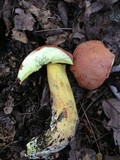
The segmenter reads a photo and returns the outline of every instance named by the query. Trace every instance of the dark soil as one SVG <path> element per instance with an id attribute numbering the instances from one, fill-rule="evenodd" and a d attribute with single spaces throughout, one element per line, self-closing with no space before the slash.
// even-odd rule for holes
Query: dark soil
<path id="1" fill-rule="evenodd" d="M 115 55 L 115 61 L 114 65 L 118 65 L 120 62 L 120 0 L 73 0 L 72 2 L 61 0 L 62 1 L 50 0 L 46 0 L 36 1 L 38 0 L 23 1 L 34 6 L 34 11 L 31 11 L 31 7 L 24 4 L 22 0 L 1 0 L 0 3 L 0 160 L 23 160 L 28 158 L 24 156 L 26 152 L 26 145 L 32 137 L 37 136 L 45 131 L 49 127 L 51 115 L 49 90 L 46 73 L 46 67 L 44 67 L 39 71 L 32 74 L 21 86 L 17 81 L 17 76 L 20 65 L 29 52 L 38 47 L 47 44 L 54 44 L 59 46 L 72 53 L 77 45 L 83 41 L 92 40 L 101 40 Z M 113 130 L 106 127 L 108 120 L 103 110 L 102 105 L 103 100 L 112 98 L 116 98 L 114 94 L 109 87 L 111 84 L 115 86 L 119 93 L 120 85 L 120 77 L 119 72 L 110 74 L 109 78 L 104 83 L 104 84 L 94 91 L 89 91 L 78 86 L 78 85 L 68 67 L 67 72 L 75 98 L 77 106 L 80 122 L 78 125 L 75 138 L 68 146 L 57 154 L 53 155 L 53 159 L 62 160 L 108 160 L 120 160 L 119 151 L 120 144 L 115 144 L 114 139 Z M 21 32 L 13 35 L 14 30 Z M 38 17 L 35 12 L 39 8 Z M 24 33 L 23 37 L 21 39 L 21 33 Z M 29 20 L 27 17 L 33 17 Z"/>

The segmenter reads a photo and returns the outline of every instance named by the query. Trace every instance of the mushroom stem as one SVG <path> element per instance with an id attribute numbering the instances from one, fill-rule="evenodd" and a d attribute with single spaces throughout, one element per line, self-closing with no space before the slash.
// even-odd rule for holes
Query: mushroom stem
<path id="1" fill-rule="evenodd" d="M 38 159 L 41 157 L 47 159 L 47 157 L 49 157 L 51 153 L 54 153 L 59 151 L 65 147 L 74 136 L 75 134 L 76 126 L 78 119 L 77 111 L 74 98 L 70 84 L 66 74 L 65 64 L 73 64 L 71 54 L 60 48 L 56 46 L 43 46 L 33 51 L 26 57 L 22 63 L 18 73 L 18 77 L 17 77 L 20 83 L 22 83 L 28 76 L 34 72 L 38 71 L 43 65 L 47 65 L 48 82 L 49 84 L 51 94 L 52 102 L 52 116 L 51 120 L 50 129 L 49 129 L 42 134 L 37 137 L 32 138 L 32 139 L 27 145 L 27 155 L 29 159 Z"/>
<path id="2" fill-rule="evenodd" d="M 52 116 L 51 120 L 50 129 L 45 132 L 44 135 L 40 136 L 35 139 L 30 141 L 27 145 L 28 152 L 28 156 L 30 156 L 35 159 L 35 157 L 40 157 L 44 158 L 48 157 L 51 153 L 54 153 L 59 151 L 65 147 L 73 137 L 75 133 L 77 121 L 78 121 L 78 116 L 75 102 L 71 87 L 68 78 L 66 74 L 65 65 L 61 64 L 53 64 L 51 63 L 47 65 L 47 69 L 48 81 L 51 94 L 52 102 Z"/>

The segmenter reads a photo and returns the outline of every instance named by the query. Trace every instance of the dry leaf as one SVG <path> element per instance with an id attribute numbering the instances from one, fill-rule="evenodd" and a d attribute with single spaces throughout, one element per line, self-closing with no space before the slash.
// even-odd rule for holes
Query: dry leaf
<path id="1" fill-rule="evenodd" d="M 67 29 L 68 25 L 68 20 L 67 9 L 65 3 L 66 2 L 60 1 L 58 3 L 58 10 L 62 21 L 65 28 L 66 27 Z"/>
<path id="2" fill-rule="evenodd" d="M 51 36 L 47 37 L 47 39 L 45 43 L 48 44 L 56 45 L 60 45 L 61 43 L 65 42 L 66 38 L 67 40 L 68 33 L 63 33 L 63 34 Z"/>
<path id="3" fill-rule="evenodd" d="M 116 66 L 113 66 L 112 68 L 112 72 L 111 70 L 112 74 L 114 72 L 120 72 L 120 64 Z"/>
<path id="4" fill-rule="evenodd" d="M 27 37 L 24 31 L 19 31 L 14 28 L 12 30 L 12 38 L 19 41 L 23 43 L 27 43 L 28 41 Z"/>
<path id="5" fill-rule="evenodd" d="M 40 3 L 36 5 L 33 4 L 33 2 L 22 0 L 20 3 L 20 5 L 27 9 L 28 10 L 34 15 L 38 18 L 39 18 L 40 7 L 41 8 L 44 6 L 40 6 Z M 36 1 L 35 0 L 35 2 L 36 2 Z M 40 1 L 39 0 L 39 2 L 40 2 Z"/>
<path id="6" fill-rule="evenodd" d="M 71 36 L 73 43 L 78 44 L 82 41 L 86 40 L 85 39 L 85 34 L 83 30 L 82 29 L 81 27 L 80 29 L 80 23 L 79 16 L 77 16 L 74 21 L 72 27 L 72 32 Z"/>
<path id="7" fill-rule="evenodd" d="M 110 120 L 108 121 L 107 126 L 112 129 L 113 129 L 113 135 L 115 143 L 115 144 L 120 146 L 120 100 L 113 98 L 115 99 L 104 100 L 102 104 L 103 109 L 106 115 Z"/>
<path id="8" fill-rule="evenodd" d="M 22 31 L 27 30 L 32 31 L 33 29 L 33 25 L 34 27 L 35 20 L 31 14 L 30 12 L 26 11 L 22 10 L 24 9 L 17 8 L 16 10 L 15 8 L 15 14 L 16 14 L 14 18 L 14 20 L 15 28 L 19 30 L 24 30 Z"/>
<path id="9" fill-rule="evenodd" d="M 7 114 L 11 114 L 12 111 L 14 106 L 14 98 L 11 97 L 13 96 L 9 96 L 9 98 L 5 104 L 4 113 Z"/>
<path id="10" fill-rule="evenodd" d="M 3 17 L 7 30 L 10 30 L 11 26 L 12 28 L 11 16 L 12 18 L 11 14 L 11 10 L 12 0 L 5 0 L 3 8 L 4 12 L 3 13 Z"/>
<path id="11" fill-rule="evenodd" d="M 43 29 L 58 28 L 57 18 L 53 15 L 52 15 L 50 10 L 46 7 L 47 3 L 46 2 L 46 6 L 43 2 L 42 4 L 42 1 L 35 1 L 35 3 L 33 2 L 31 2 L 23 0 L 20 2 L 22 4 L 20 5 L 30 11 L 33 15 L 35 15 L 38 22 L 40 22 L 41 25 Z"/>
<path id="12" fill-rule="evenodd" d="M 76 144 L 77 146 L 76 141 L 76 136 L 70 143 L 70 145 L 71 149 L 69 153 L 69 157 L 68 160 L 75 160 L 79 159 L 78 155 L 77 154 L 77 149 Z"/>
<path id="13" fill-rule="evenodd" d="M 120 93 L 117 88 L 116 86 L 111 85 L 109 86 L 112 92 L 116 97 L 117 98 L 120 100 Z"/>
<path id="14" fill-rule="evenodd" d="M 85 20 L 89 19 L 89 16 L 93 13 L 97 12 L 103 8 L 103 5 L 101 3 L 97 2 L 95 2 L 91 3 L 90 1 L 86 0 L 85 3 L 86 6 L 84 18 Z"/>

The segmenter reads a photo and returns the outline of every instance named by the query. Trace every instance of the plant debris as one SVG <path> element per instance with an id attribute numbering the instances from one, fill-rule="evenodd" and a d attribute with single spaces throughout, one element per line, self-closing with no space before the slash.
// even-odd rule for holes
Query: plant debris
<path id="1" fill-rule="evenodd" d="M 28 41 L 27 37 L 25 33 L 26 32 L 20 31 L 16 30 L 18 29 L 13 28 L 12 31 L 12 38 L 19 41 L 23 43 L 27 43 Z"/>
<path id="2" fill-rule="evenodd" d="M 9 98 L 5 104 L 4 113 L 7 114 L 11 114 L 12 111 L 14 106 L 14 100 L 10 95 Z"/>
<path id="3" fill-rule="evenodd" d="M 1 0 L 0 3 L 0 160 L 27 160 L 26 153 L 26 145 L 32 137 L 40 135 L 50 127 L 51 107 L 52 100 L 50 96 L 46 78 L 46 66 L 34 74 L 34 72 L 21 86 L 16 79 L 20 65 L 24 58 L 33 50 L 40 46 L 48 44 L 57 45 L 69 52 L 73 53 L 77 45 L 85 41 L 92 40 L 97 40 L 102 41 L 107 48 L 115 55 L 115 60 L 113 68 L 108 78 L 100 87 L 95 90 L 89 91 L 78 86 L 78 84 L 67 66 L 67 73 L 75 98 L 80 121 L 77 128 L 75 140 L 66 147 L 66 148 L 52 156 L 52 160 L 87 160 L 120 160 L 120 128 L 119 120 L 120 92 L 120 72 L 119 68 L 120 62 L 120 0 L 62 0 L 58 1 L 54 0 Z"/>
<path id="4" fill-rule="evenodd" d="M 104 100 L 102 104 L 103 109 L 106 115 L 110 120 L 108 122 L 106 126 L 106 129 L 111 130 L 109 129 L 113 129 L 113 136 L 116 146 L 117 144 L 120 148 L 120 100 L 116 99 L 107 99 L 109 100 Z"/>
<path id="5" fill-rule="evenodd" d="M 25 30 L 32 31 L 33 29 L 33 25 L 34 27 L 35 20 L 31 14 L 31 13 L 26 11 L 26 12 L 22 9 L 18 8 L 16 9 L 15 10 L 15 14 L 14 21 L 15 29 L 25 31 Z"/>

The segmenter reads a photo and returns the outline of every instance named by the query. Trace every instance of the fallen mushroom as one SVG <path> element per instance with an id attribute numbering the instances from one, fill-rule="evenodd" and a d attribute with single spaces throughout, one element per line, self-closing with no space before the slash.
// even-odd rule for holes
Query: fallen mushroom
<path id="1" fill-rule="evenodd" d="M 21 84 L 31 73 L 32 73 L 40 69 L 43 65 L 47 64 L 47 71 L 48 81 L 52 99 L 53 99 L 52 110 L 52 116 L 50 125 L 50 129 L 44 132 L 44 134 L 37 137 L 34 137 L 27 145 L 27 154 L 29 159 L 39 159 L 40 157 L 45 158 L 49 157 L 50 154 L 53 153 L 57 152 L 64 148 L 74 136 L 78 119 L 78 116 L 75 102 L 71 87 L 69 83 L 69 81 L 67 77 L 65 67 L 65 63 L 68 64 L 73 64 L 72 59 L 68 56 L 71 55 L 59 47 L 51 46 L 43 46 L 32 52 L 25 58 L 19 70 L 18 77 L 18 78 Z M 64 63 L 62 64 L 57 64 L 59 63 Z"/>
<path id="2" fill-rule="evenodd" d="M 93 90 L 97 88 L 101 85 L 102 85 L 104 81 L 108 78 L 113 64 L 114 63 L 115 55 L 109 51 L 109 49 L 105 47 L 103 43 L 101 41 L 95 40 L 91 40 L 82 43 L 77 46 L 73 54 L 73 63 L 74 63 L 71 67 L 70 65 L 70 69 L 73 73 L 79 85 L 80 86 L 89 90 Z"/>

